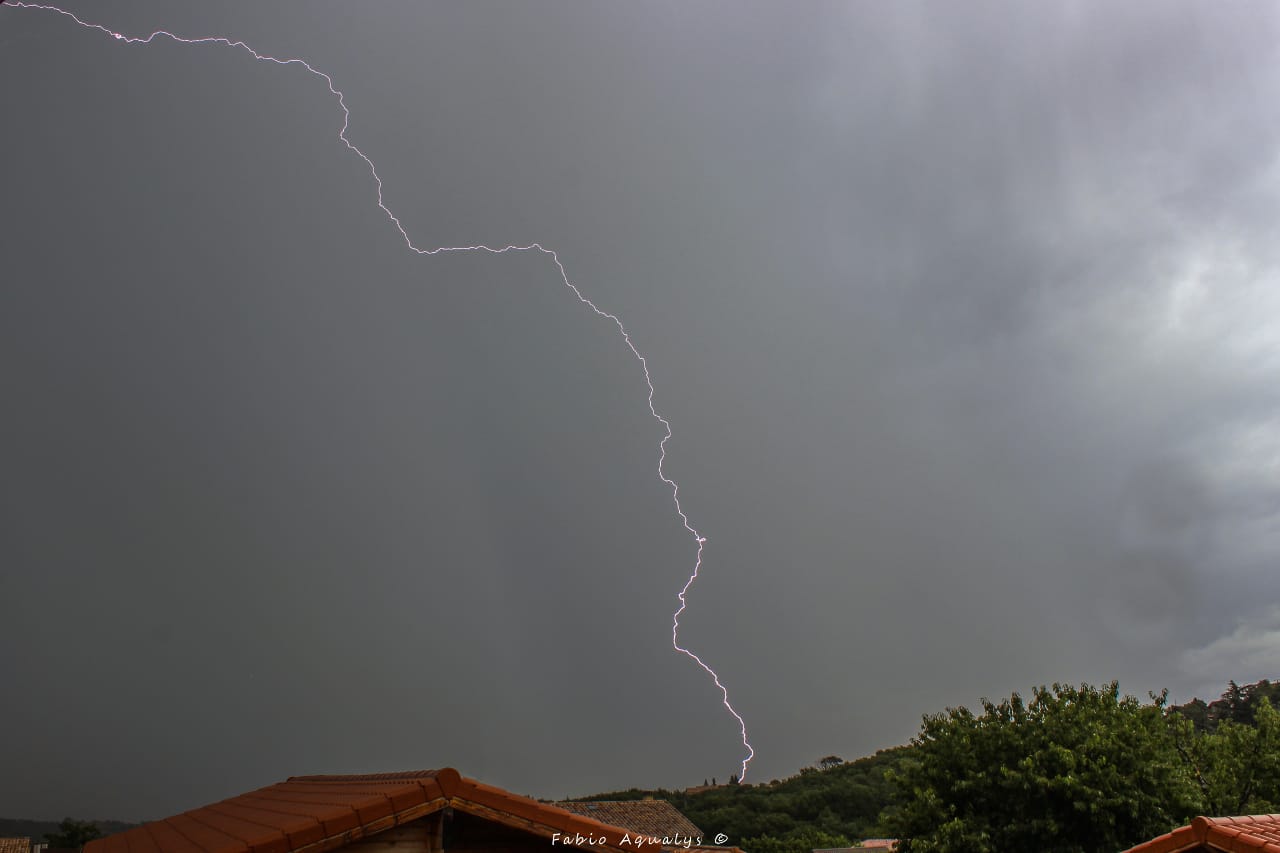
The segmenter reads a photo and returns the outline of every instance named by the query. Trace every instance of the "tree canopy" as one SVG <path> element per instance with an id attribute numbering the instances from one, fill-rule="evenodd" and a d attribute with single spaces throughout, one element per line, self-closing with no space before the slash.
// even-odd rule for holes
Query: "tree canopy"
<path id="1" fill-rule="evenodd" d="M 1170 729 L 1174 744 L 1199 793 L 1202 813 L 1213 815 L 1237 815 L 1280 812 L 1280 714 L 1265 696 L 1252 704 L 1243 723 L 1227 717 L 1216 721 L 1211 731 L 1199 731 L 1192 720 L 1170 717 Z"/>
<path id="2" fill-rule="evenodd" d="M 1169 736 L 1162 698 L 1146 703 L 1119 694 L 1117 682 L 1101 687 L 1056 685 L 1037 688 L 1027 702 L 1018 693 L 998 703 L 984 701 L 981 715 L 960 707 L 925 717 L 914 756 L 894 775 L 899 803 L 885 814 L 885 829 L 904 840 L 900 849 L 906 853 L 930 851 L 976 853 L 1035 851 L 1078 853 L 1120 849 L 1163 833 L 1193 815 L 1199 801 Z"/>
<path id="3" fill-rule="evenodd" d="M 102 837 L 102 833 L 96 823 L 67 818 L 60 822 L 58 831 L 54 833 L 46 833 L 45 838 L 51 848 L 79 848 L 89 841 Z"/>

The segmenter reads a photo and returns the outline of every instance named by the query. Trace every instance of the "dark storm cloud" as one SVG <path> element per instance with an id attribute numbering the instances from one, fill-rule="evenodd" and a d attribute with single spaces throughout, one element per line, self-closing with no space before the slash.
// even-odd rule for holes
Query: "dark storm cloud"
<path id="1" fill-rule="evenodd" d="M 832 240 L 853 281 L 864 278 L 861 249 L 896 242 L 904 248 L 867 254 L 897 261 L 884 275 L 884 302 L 925 339 L 914 369 L 928 387 L 932 447 L 991 454 L 977 496 L 1044 507 L 1026 522 L 1047 525 L 1035 550 L 1071 554 L 1069 566 L 1054 555 L 979 554 L 981 561 L 1036 575 L 1078 604 L 1075 630 L 1045 636 L 1044 645 L 1087 641 L 1087 626 L 1101 617 L 1112 673 L 1208 690 L 1215 672 L 1187 673 L 1155 653 L 1211 637 L 1275 596 L 1274 584 L 1250 566 L 1256 556 L 1228 531 L 1244 521 L 1234 503 L 1247 481 L 1257 508 L 1274 519 L 1274 392 L 1266 364 L 1273 361 L 1274 253 L 1256 214 L 1274 206 L 1276 131 L 1259 98 L 1274 85 L 1273 15 L 1256 6 L 1223 20 L 1199 5 L 1113 9 L 1072 5 L 1054 11 L 974 7 L 951 27 L 909 11 L 870 26 L 896 59 L 904 42 L 917 48 L 886 76 L 911 80 L 904 99 L 892 85 L 876 121 L 844 125 L 847 135 L 884 159 L 880 174 L 864 158 L 849 162 L 850 186 L 876 180 L 870 197 L 849 191 L 834 215 L 832 230 L 857 217 L 853 250 Z M 866 115 L 836 81 L 821 102 L 832 114 Z M 1033 601 L 996 599 L 1001 606 L 1036 609 L 1064 604 L 1052 592 Z M 1250 538 L 1275 539 L 1255 517 Z M 1082 655 L 1071 671 L 1102 674 Z M 1007 477 L 1012 497 L 992 492 Z M 866 69 L 851 58 L 840 73 Z M 1133 644 L 1151 647 L 1129 662 Z M 901 206 L 896 223 L 879 215 Z M 857 19 L 846 31 L 863 31 L 868 22 Z"/>
<path id="2" fill-rule="evenodd" d="M 667 462 L 692 520 L 711 541 L 684 620 L 684 641 L 720 669 L 758 749 L 754 778 L 779 776 L 832 751 L 850 757 L 909 738 L 921 713 L 1054 680 L 1113 679 L 1139 695 L 1168 686 L 1179 697 L 1277 673 L 1277 346 L 1277 13 L 1265 4 L 918 5 L 556 4 L 200 6 L 135 3 L 77 8 L 119 30 L 231 34 L 277 55 L 305 55 L 334 76 L 352 108 L 351 138 L 378 162 L 390 202 L 421 246 L 544 242 L 588 296 L 623 318 L 654 373 L 657 406 L 674 424 Z M 678 786 L 734 772 L 741 746 L 712 684 L 667 646 L 671 613 L 694 552 L 655 470 L 660 427 L 647 415 L 641 371 L 612 328 L 578 304 L 540 255 L 413 257 L 377 210 L 367 170 L 334 139 L 340 115 L 325 87 L 299 69 L 262 66 L 225 47 L 123 46 L 39 12 L 0 13 L 3 111 L 16 129 L 6 151 L 1 375 L 6 392 L 2 595 L 12 606 L 0 636 L 6 682 L 29 701 L 6 704 L 4 801 L 14 814 L 156 816 L 296 773 L 454 765 L 489 782 L 554 797 L 636 784 Z"/>

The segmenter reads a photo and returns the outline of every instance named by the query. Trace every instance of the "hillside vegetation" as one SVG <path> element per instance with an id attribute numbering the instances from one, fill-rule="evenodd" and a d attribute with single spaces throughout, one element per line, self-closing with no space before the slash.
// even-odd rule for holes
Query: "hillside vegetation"
<path id="1" fill-rule="evenodd" d="M 754 853 L 774 853 L 788 850 L 807 851 L 813 848 L 848 846 L 855 840 L 875 834 L 882 809 L 893 799 L 893 786 L 887 774 L 908 755 L 913 747 L 896 747 L 847 763 L 832 755 L 819 763 L 826 767 L 805 767 L 795 776 L 765 784 L 730 784 L 687 792 L 634 789 L 580 798 L 587 800 L 628 800 L 649 796 L 670 801 L 707 834 L 725 833 L 732 843 Z"/>
<path id="2" fill-rule="evenodd" d="M 1220 699 L 1171 707 L 1163 694 L 1143 701 L 1119 693 L 1118 684 L 1039 687 L 1027 699 L 1017 694 L 998 702 L 984 701 L 979 712 L 960 707 L 925 716 L 913 743 L 848 763 L 833 755 L 785 780 L 756 785 L 734 783 L 686 791 L 621 791 L 583 799 L 636 799 L 648 796 L 669 800 L 709 835 L 723 833 L 749 853 L 807 853 L 813 848 L 847 846 L 865 837 L 901 837 L 903 853 L 1092 853 L 1121 850 L 1186 823 L 1197 814 L 1234 815 L 1280 812 L 1280 715 L 1271 704 L 1280 699 L 1280 685 L 1265 681 L 1243 686 L 1231 683 Z"/>

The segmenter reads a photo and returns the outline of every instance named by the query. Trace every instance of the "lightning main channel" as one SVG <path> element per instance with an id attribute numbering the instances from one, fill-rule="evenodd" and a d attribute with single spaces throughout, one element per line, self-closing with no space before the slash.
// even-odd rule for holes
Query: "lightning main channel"
<path id="1" fill-rule="evenodd" d="M 49 12 L 63 16 L 83 28 L 100 32 L 126 44 L 151 44 L 156 38 L 167 38 L 184 45 L 214 44 L 243 50 L 256 60 L 283 66 L 296 65 L 323 81 L 337 101 L 344 118 L 337 136 L 344 146 L 366 164 L 376 188 L 377 205 L 400 234 L 409 250 L 421 256 L 455 252 L 484 252 L 492 254 L 535 251 L 549 257 L 556 267 L 564 284 L 578 300 L 597 315 L 614 323 L 626 345 L 640 364 L 648 391 L 647 404 L 652 417 L 662 425 L 665 434 L 659 443 L 658 476 L 671 490 L 673 504 L 683 526 L 696 543 L 696 557 L 691 573 L 678 594 L 679 605 L 673 615 L 672 630 L 672 646 L 675 651 L 688 657 L 710 676 L 722 695 L 723 706 L 738 724 L 742 743 L 747 752 L 741 763 L 739 779 L 745 779 L 748 766 L 755 753 L 749 741 L 745 721 L 731 703 L 727 689 L 714 669 L 698 655 L 680 643 L 680 618 L 687 607 L 686 595 L 699 577 L 706 539 L 691 523 L 680 502 L 678 483 L 665 473 L 666 446 L 672 435 L 671 423 L 656 410 L 654 403 L 655 389 L 645 356 L 639 351 L 619 317 L 602 309 L 584 295 L 570 279 L 557 253 L 537 243 L 493 248 L 485 245 L 447 246 L 426 249 L 416 245 L 399 219 L 384 201 L 383 182 L 372 159 L 347 137 L 351 115 L 342 91 L 336 87 L 330 75 L 300 58 L 283 59 L 260 53 L 242 41 L 219 36 L 186 38 L 164 30 L 156 30 L 146 36 L 129 36 L 102 25 L 85 21 L 70 11 L 50 5 L 0 0 L 0 6 Z"/>

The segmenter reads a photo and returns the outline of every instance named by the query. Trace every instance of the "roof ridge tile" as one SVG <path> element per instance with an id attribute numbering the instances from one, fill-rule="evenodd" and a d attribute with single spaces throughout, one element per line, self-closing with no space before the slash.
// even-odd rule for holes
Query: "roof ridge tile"
<path id="1" fill-rule="evenodd" d="M 1238 853 L 1245 851 L 1263 851 L 1267 853 L 1280 853 L 1280 814 L 1264 814 L 1214 817 L 1198 816 L 1190 824 L 1129 849 L 1124 853 L 1180 853 L 1209 846 Z"/>

